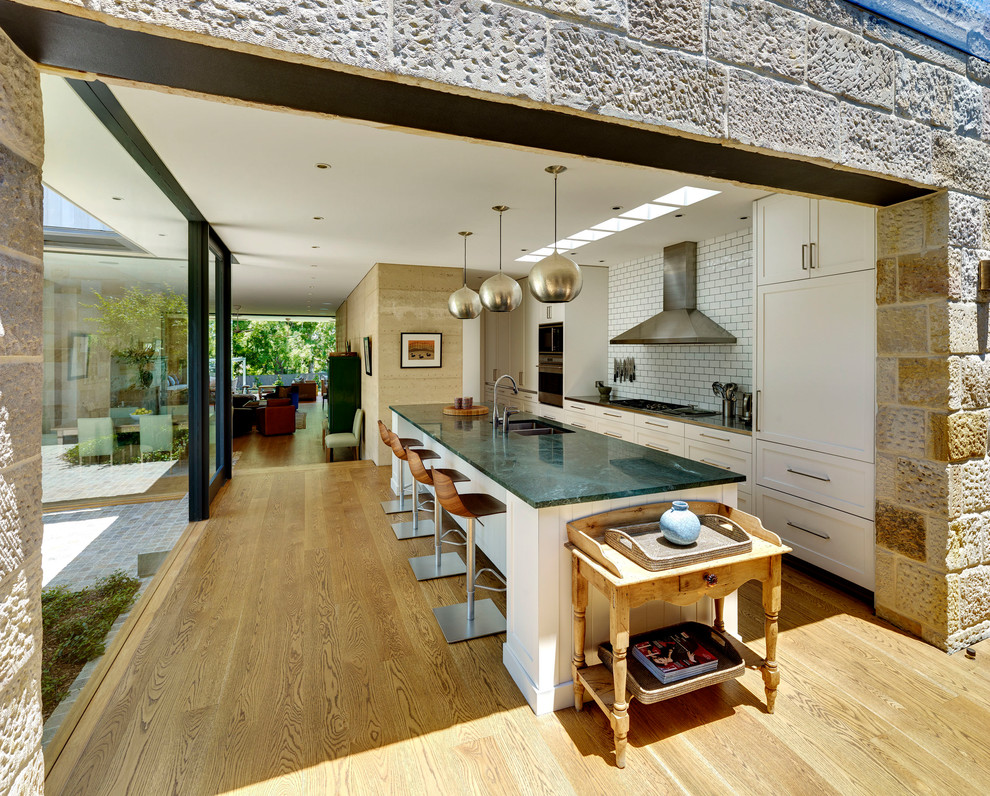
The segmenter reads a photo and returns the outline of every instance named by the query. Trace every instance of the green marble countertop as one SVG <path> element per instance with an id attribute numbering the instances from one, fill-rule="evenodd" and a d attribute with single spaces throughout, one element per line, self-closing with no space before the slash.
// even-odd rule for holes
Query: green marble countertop
<path id="1" fill-rule="evenodd" d="M 493 438 L 490 417 L 462 418 L 442 414 L 443 404 L 390 406 L 392 410 L 444 447 L 535 508 L 541 508 L 741 482 L 745 476 L 556 422 L 539 419 L 540 423 L 570 429 L 573 433 L 538 436 L 524 436 L 511 433 Z M 512 416 L 512 420 L 537 419 L 532 414 L 520 413 Z"/>

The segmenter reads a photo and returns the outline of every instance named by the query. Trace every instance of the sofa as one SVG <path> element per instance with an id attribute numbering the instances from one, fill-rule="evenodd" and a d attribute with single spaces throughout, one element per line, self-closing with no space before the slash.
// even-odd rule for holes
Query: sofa
<path id="1" fill-rule="evenodd" d="M 295 418 L 296 410 L 289 398 L 274 398 L 267 401 L 267 405 L 256 410 L 256 421 L 259 432 L 266 436 L 285 434 L 293 434 L 295 430 Z"/>

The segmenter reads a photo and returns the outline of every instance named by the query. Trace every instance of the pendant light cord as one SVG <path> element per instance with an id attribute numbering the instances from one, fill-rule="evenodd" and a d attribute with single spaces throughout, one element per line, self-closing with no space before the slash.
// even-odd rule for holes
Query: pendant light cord
<path id="1" fill-rule="evenodd" d="M 503 211 L 499 210 L 499 270 L 501 274 L 502 268 L 502 219 Z"/>
<path id="2" fill-rule="evenodd" d="M 463 238 L 464 254 L 463 277 L 463 286 L 467 287 L 466 286 L 466 245 L 467 237 L 466 234 Z"/>
<path id="3" fill-rule="evenodd" d="M 557 219 L 557 180 L 558 176 L 555 172 L 554 177 L 554 250 L 557 254 L 557 242 L 558 238 Z"/>

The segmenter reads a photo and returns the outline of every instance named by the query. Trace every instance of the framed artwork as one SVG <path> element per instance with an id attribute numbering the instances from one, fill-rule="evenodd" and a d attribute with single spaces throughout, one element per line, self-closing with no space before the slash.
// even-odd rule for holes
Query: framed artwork
<path id="1" fill-rule="evenodd" d="M 442 333 L 401 333 L 401 355 L 400 364 L 401 368 L 441 368 L 442 347 L 441 343 Z"/>
<path id="2" fill-rule="evenodd" d="M 372 362 L 371 341 L 371 337 L 363 337 L 363 350 L 365 365 L 365 371 L 366 375 L 371 376 L 372 374 Z"/>
<path id="3" fill-rule="evenodd" d="M 78 380 L 87 378 L 88 374 L 89 346 L 90 335 L 82 332 L 71 332 L 69 336 L 69 350 L 67 380 Z"/>

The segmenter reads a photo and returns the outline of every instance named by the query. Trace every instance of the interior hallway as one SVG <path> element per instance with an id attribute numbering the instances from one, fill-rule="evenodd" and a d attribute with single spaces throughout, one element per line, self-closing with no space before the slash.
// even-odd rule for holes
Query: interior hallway
<path id="1" fill-rule="evenodd" d="M 448 647 L 431 615 L 434 606 L 463 600 L 463 579 L 416 583 L 405 559 L 428 552 L 430 539 L 397 542 L 378 501 L 389 496 L 386 470 L 368 462 L 264 466 L 264 447 L 291 461 L 305 436 L 261 439 L 257 434 L 245 440 L 241 462 L 215 505 L 213 519 L 192 526 L 48 776 L 46 793 L 601 793 L 601 792 L 782 793 L 975 792 L 990 773 L 990 641 L 980 645 L 977 660 L 949 657 L 875 619 L 868 607 L 786 568 L 778 652 L 782 675 L 776 714 L 764 713 L 763 685 L 759 672 L 652 707 L 633 704 L 626 770 L 616 770 L 606 718 L 592 705 L 536 718 L 501 664 L 502 636 L 495 636 Z M 741 590 L 741 633 L 760 649 L 763 623 L 759 589 L 754 583 Z"/>

